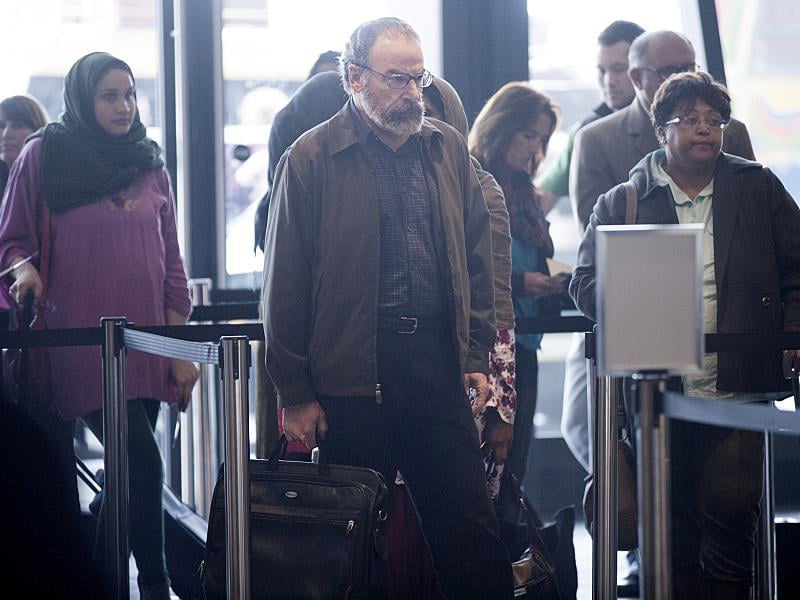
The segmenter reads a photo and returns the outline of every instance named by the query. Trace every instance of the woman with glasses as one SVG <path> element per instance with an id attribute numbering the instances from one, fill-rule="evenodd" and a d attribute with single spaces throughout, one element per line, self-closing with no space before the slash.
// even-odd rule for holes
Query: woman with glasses
<path id="1" fill-rule="evenodd" d="M 13 267 L 11 293 L 18 303 L 30 289 L 33 293 L 38 319 L 44 319 L 49 328 L 97 327 L 102 316 L 124 316 L 139 325 L 184 324 L 191 305 L 177 238 L 173 196 L 158 144 L 148 137 L 137 108 L 135 79 L 128 64 L 106 53 L 95 52 L 78 59 L 64 80 L 63 115 L 26 143 L 11 174 L 0 216 L 0 268 Z M 162 463 L 154 432 L 161 401 L 177 403 L 182 410 L 188 406 L 197 373 L 193 363 L 132 351 L 127 356 L 126 381 L 128 432 L 130 545 L 139 570 L 138 581 L 142 600 L 169 600 L 169 582 L 165 559 L 162 496 Z M 50 371 L 47 381 L 49 397 L 65 422 L 80 417 L 99 439 L 103 439 L 101 360 L 99 347 L 47 348 Z M 99 514 L 98 549 L 102 548 L 105 507 Z M 21 263 L 21 259 L 38 252 L 37 260 Z"/>
<path id="2" fill-rule="evenodd" d="M 703 223 L 704 227 L 703 315 L 705 333 L 778 333 L 800 329 L 800 210 L 776 176 L 760 164 L 721 152 L 722 141 L 731 112 L 728 91 L 704 72 L 689 72 L 672 75 L 657 91 L 652 105 L 652 120 L 662 148 L 645 156 L 630 173 L 638 198 L 635 223 L 645 224 Z M 745 599 L 750 597 L 755 539 L 763 481 L 763 435 L 758 432 L 739 431 L 675 420 L 671 422 L 671 487 L 673 598 Z M 734 402 L 757 402 L 788 395 L 779 352 L 705 354 L 702 372 L 674 382 L 688 396 L 719 399 Z M 581 244 L 570 291 L 578 306 L 592 319 L 595 314 L 595 232 L 599 226 L 626 223 L 626 192 L 620 184 L 599 198 Z M 800 366 L 796 351 L 786 356 Z"/>
<path id="3" fill-rule="evenodd" d="M 505 197 L 510 222 L 512 267 L 511 281 L 515 318 L 539 316 L 546 312 L 547 302 L 566 290 L 566 278 L 549 276 L 546 259 L 553 256 L 553 244 L 542 208 L 540 195 L 531 182 L 547 150 L 549 139 L 556 127 L 558 109 L 550 98 L 522 82 L 511 82 L 502 87 L 481 110 L 469 135 L 469 151 L 498 182 Z M 537 353 L 542 335 L 535 334 L 517 334 L 515 339 L 517 404 L 513 430 L 513 438 L 507 464 L 511 471 L 521 479 L 525 476 L 537 396 L 538 361 Z"/>

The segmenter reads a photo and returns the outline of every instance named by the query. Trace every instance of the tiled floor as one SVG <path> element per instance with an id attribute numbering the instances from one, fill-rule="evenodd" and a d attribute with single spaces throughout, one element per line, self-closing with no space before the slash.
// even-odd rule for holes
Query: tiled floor
<path id="1" fill-rule="evenodd" d="M 578 591 L 577 600 L 591 600 L 592 596 L 592 552 L 591 539 L 582 522 L 577 522 L 573 539 L 575 549 L 576 561 L 578 576 Z"/>
<path id="2" fill-rule="evenodd" d="M 592 541 L 582 522 L 578 522 L 576 525 L 573 538 L 575 549 L 577 570 L 578 574 L 578 587 L 577 600 L 592 600 Z M 625 557 L 625 553 L 621 552 L 617 554 L 618 569 L 618 573 L 622 575 L 626 574 L 627 563 Z"/>

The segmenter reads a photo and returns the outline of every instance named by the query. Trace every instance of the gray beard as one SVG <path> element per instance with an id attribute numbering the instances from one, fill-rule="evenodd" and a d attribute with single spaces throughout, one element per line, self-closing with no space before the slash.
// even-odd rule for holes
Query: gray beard
<path id="1" fill-rule="evenodd" d="M 372 101 L 371 95 L 365 90 L 361 94 L 361 106 L 368 118 L 381 128 L 395 135 L 403 137 L 409 136 L 419 132 L 423 124 L 424 104 L 420 101 L 416 102 L 410 99 L 403 99 L 400 107 L 385 111 L 379 111 Z"/>

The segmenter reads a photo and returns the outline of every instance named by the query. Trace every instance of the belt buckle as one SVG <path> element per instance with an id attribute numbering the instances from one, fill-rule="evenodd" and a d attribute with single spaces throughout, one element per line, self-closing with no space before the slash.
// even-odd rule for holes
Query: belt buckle
<path id="1" fill-rule="evenodd" d="M 399 330 L 398 333 L 403 334 L 414 334 L 418 327 L 418 319 L 415 317 L 408 317 L 402 316 L 398 318 L 402 321 L 405 321 L 413 327 L 410 331 L 403 330 Z"/>

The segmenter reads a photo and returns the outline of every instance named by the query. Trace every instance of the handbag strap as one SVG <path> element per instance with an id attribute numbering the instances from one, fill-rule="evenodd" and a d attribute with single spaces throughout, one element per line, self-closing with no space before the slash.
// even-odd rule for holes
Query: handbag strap
<path id="1" fill-rule="evenodd" d="M 32 329 L 40 330 L 47 329 L 43 306 L 46 301 L 49 276 L 51 244 L 51 213 L 45 200 L 42 205 L 39 223 L 39 239 L 40 243 L 38 272 L 42 283 L 42 302 L 40 306 L 36 307 L 35 316 L 31 324 Z"/>
<path id="2" fill-rule="evenodd" d="M 636 188 L 632 181 L 628 180 L 623 184 L 626 194 L 626 204 L 625 225 L 631 225 L 636 224 L 637 214 L 638 196 Z"/>

